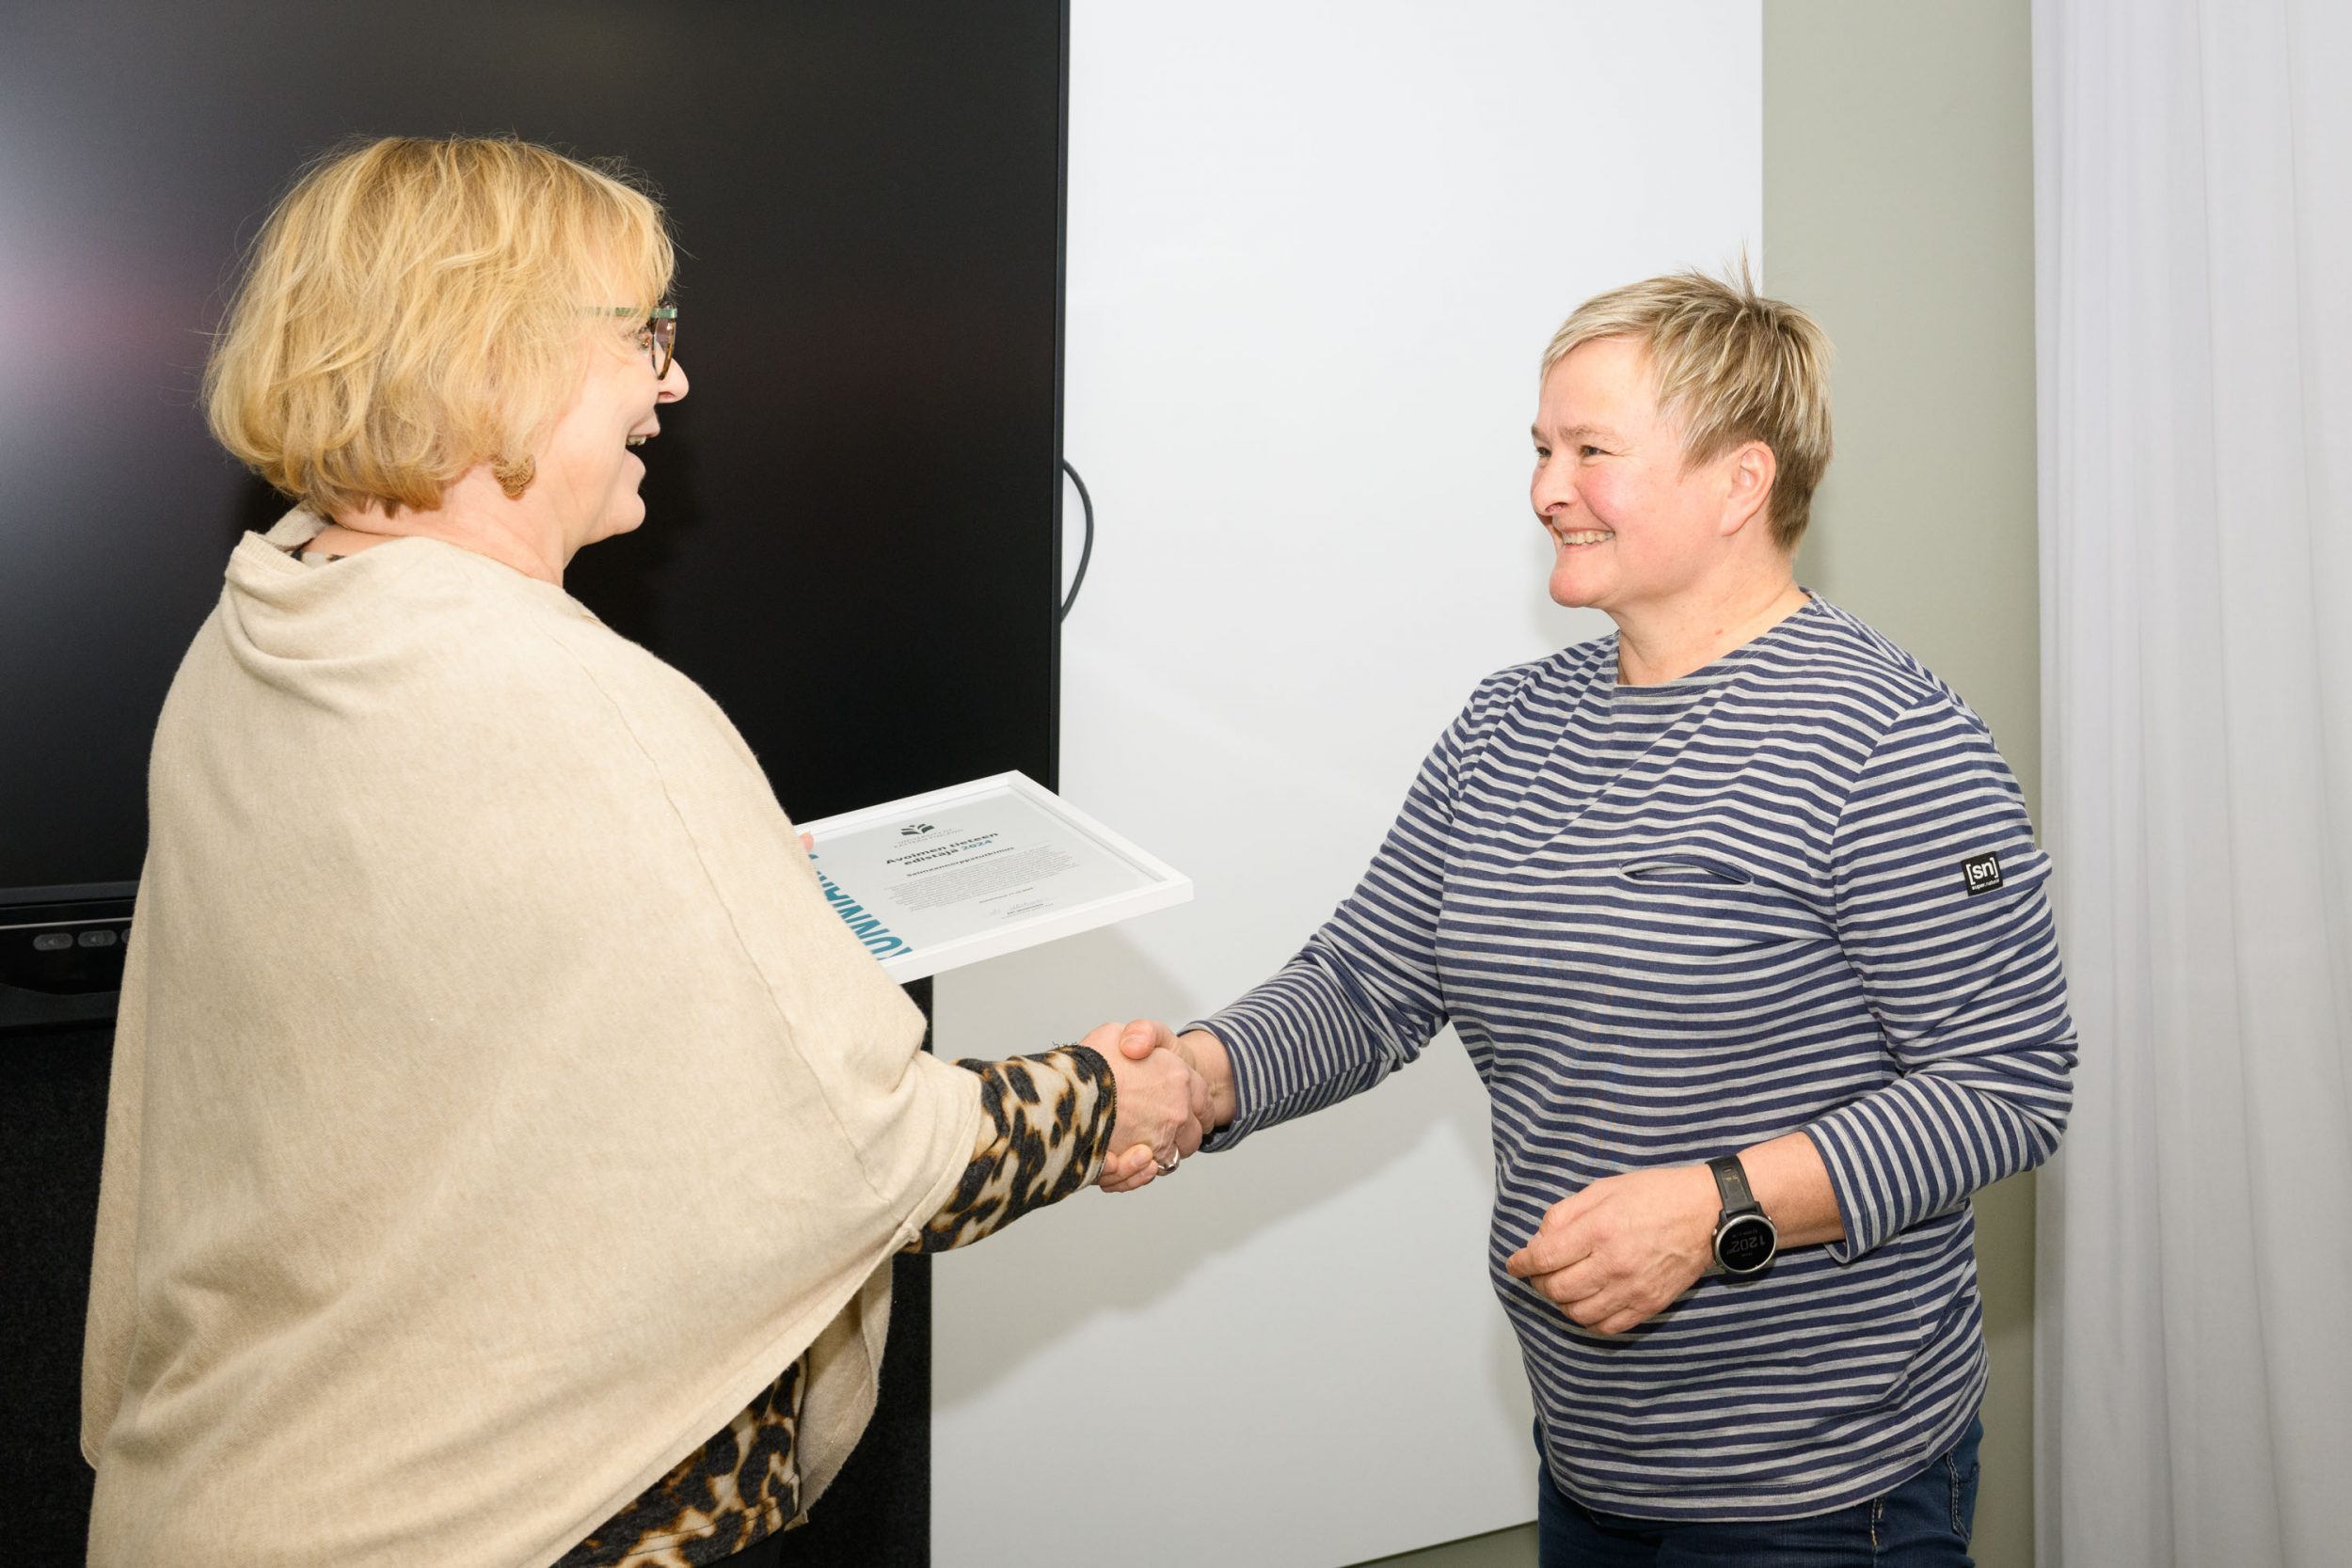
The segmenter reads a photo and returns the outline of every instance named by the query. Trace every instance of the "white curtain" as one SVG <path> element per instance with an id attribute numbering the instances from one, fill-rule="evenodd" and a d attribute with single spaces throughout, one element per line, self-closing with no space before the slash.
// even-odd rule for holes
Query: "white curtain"
<path id="1" fill-rule="evenodd" d="M 2041 1191 L 2037 1507 L 2043 1568 L 2340 1568 L 2352 1562 L 2352 5 L 2345 0 L 2034 0 L 2045 819 L 2082 1050 L 2074 1122 Z"/>

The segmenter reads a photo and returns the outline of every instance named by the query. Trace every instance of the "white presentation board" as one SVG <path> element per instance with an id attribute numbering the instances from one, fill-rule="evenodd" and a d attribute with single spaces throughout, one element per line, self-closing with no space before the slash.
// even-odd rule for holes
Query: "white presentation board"
<path id="1" fill-rule="evenodd" d="M 1066 451 L 1092 492 L 1101 526 L 1082 595 L 1063 626 L 1061 788 L 1189 873 L 1197 896 L 1183 908 L 945 974 L 935 988 L 938 1052 L 948 1058 L 1035 1052 L 1116 1016 L 1200 1017 L 1271 974 L 1356 884 L 1429 746 L 1485 674 L 1610 629 L 1545 597 L 1551 553 L 1526 499 L 1539 354 L 1567 311 L 1590 293 L 1663 271 L 1761 258 L 1761 15 L 1756 0 L 1501 0 L 1467 7 L 1411 0 L 1197 0 L 1182 7 L 1072 0 Z M 934 1262 L 932 1539 L 937 1568 L 1115 1560 L 1126 1568 L 1332 1568 L 1532 1519 L 1536 1468 L 1525 1380 L 1486 1255 L 1494 1159 L 1485 1091 L 1449 1034 L 1378 1089 L 1184 1166 L 1131 1197 L 1083 1194 Z"/>

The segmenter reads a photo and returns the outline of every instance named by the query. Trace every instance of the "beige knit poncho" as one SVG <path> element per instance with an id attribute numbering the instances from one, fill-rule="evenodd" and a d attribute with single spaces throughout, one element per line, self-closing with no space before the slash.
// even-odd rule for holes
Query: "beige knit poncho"
<path id="1" fill-rule="evenodd" d="M 832 912 L 753 755 L 704 693 L 553 587 L 439 542 L 402 540 L 322 567 L 247 537 L 170 691 L 151 754 L 150 838 L 117 1039 L 86 1351 L 83 1448 L 98 1471 L 90 1560 L 103 1568 L 542 1568 L 719 1429 L 803 1350 L 814 1350 L 800 1447 L 805 1501 L 829 1482 L 869 1416 L 888 1306 L 889 1259 L 946 1199 L 978 1133 L 978 1079 L 919 1052 L 920 1017 Z M 297 513 L 268 537 L 293 544 L 320 525 Z"/>

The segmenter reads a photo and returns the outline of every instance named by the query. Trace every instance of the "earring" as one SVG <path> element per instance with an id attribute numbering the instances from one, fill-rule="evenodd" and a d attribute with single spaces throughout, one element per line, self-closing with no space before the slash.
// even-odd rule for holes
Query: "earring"
<path id="1" fill-rule="evenodd" d="M 490 471 L 509 499 L 519 499 L 535 479 L 535 460 L 527 454 L 517 459 L 498 458 L 491 463 Z"/>

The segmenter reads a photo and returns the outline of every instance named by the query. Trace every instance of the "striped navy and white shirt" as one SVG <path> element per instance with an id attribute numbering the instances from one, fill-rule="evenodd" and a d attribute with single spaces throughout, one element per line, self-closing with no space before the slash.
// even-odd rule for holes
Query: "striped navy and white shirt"
<path id="1" fill-rule="evenodd" d="M 1645 1518 L 1765 1519 L 1818 1513 L 1883 1494 L 1954 1443 L 1979 1410 L 1986 1375 L 1968 1195 L 2046 1158 L 2064 1126 L 2074 1045 L 2039 851 L 2016 784 L 1980 720 L 1924 667 L 1851 615 L 1817 598 L 1758 639 L 1682 680 L 1654 688 L 1617 685 L 1614 635 L 1486 678 L 1426 759 L 1393 828 L 1355 893 L 1276 976 L 1206 1022 L 1232 1055 L 1239 1115 L 1213 1148 L 1375 1085 L 1453 1022 L 1494 1101 L 1497 1190 L 1489 1246 L 1491 1278 L 1520 1339 L 1553 1481 L 1590 1507 Z M 1614 1338 L 1583 1330 L 1502 1266 L 1556 1202 L 1602 1176 L 1734 1152 L 1802 1128 L 1822 1153 L 1845 1225 L 1842 1243 L 1789 1249 L 1756 1279 L 1707 1278 L 1655 1320 Z"/>

